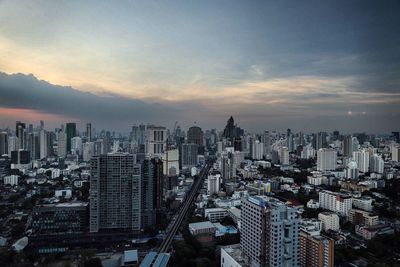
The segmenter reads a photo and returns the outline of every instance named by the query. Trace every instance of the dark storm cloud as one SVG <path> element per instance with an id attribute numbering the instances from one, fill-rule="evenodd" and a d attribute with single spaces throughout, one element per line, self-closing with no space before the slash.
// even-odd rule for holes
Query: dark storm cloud
<path id="1" fill-rule="evenodd" d="M 99 96 L 89 93 L 82 92 L 70 87 L 53 85 L 45 81 L 38 80 L 32 75 L 17 74 L 9 75 L 0 72 L 0 107 L 29 109 L 44 113 L 60 115 L 86 120 L 102 122 L 104 124 L 110 123 L 113 125 L 125 125 L 130 122 L 140 121 L 159 122 L 174 113 L 174 109 L 165 105 L 159 104 L 150 104 L 145 102 L 116 95 Z"/>

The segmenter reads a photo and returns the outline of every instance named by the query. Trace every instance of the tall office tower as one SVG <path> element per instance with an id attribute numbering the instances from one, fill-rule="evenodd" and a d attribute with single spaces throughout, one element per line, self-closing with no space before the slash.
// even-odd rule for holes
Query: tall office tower
<path id="1" fill-rule="evenodd" d="M 67 152 L 71 152 L 71 139 L 76 136 L 76 123 L 73 123 L 71 122 L 66 124 L 66 132 L 67 148 Z"/>
<path id="2" fill-rule="evenodd" d="M 101 230 L 126 230 L 136 232 L 140 232 L 141 189 L 141 168 L 140 164 L 136 164 L 136 159 L 135 155 L 123 153 L 116 153 L 112 154 L 106 154 L 93 157 L 91 161 L 90 198 L 90 232 L 97 232 Z"/>
<path id="3" fill-rule="evenodd" d="M 256 266 L 291 267 L 295 267 L 299 266 L 299 222 L 297 209 L 287 206 L 282 202 L 274 198 L 270 198 L 265 196 L 258 196 L 256 197 L 249 197 L 242 200 L 241 217 L 241 230 L 240 243 L 242 251 L 249 257 Z"/>
<path id="4" fill-rule="evenodd" d="M 3 154 L 8 154 L 8 136 L 7 132 L 0 132 L 0 156 L 5 155 Z"/>
<path id="5" fill-rule="evenodd" d="M 39 134 L 40 142 L 40 159 L 43 159 L 47 157 L 48 155 L 48 150 L 49 152 L 48 145 L 48 135 L 46 130 L 42 129 Z"/>
<path id="6" fill-rule="evenodd" d="M 91 123 L 87 123 L 86 126 L 86 133 L 87 141 L 90 142 L 92 141 L 92 127 Z"/>
<path id="7" fill-rule="evenodd" d="M 377 173 L 382 174 L 384 170 L 384 161 L 381 156 L 375 154 L 371 156 L 370 161 L 370 171 L 374 173 Z"/>
<path id="8" fill-rule="evenodd" d="M 304 146 L 305 144 L 305 139 L 304 134 L 305 133 L 301 132 L 299 134 L 299 145 Z"/>
<path id="9" fill-rule="evenodd" d="M 65 158 L 67 154 L 67 134 L 64 132 L 60 132 L 58 133 L 57 146 L 57 156 L 63 158 Z"/>
<path id="10" fill-rule="evenodd" d="M 18 137 L 14 136 L 10 136 L 8 139 L 8 153 L 9 157 L 11 157 L 11 153 L 12 151 L 16 151 L 19 150 L 19 144 Z"/>
<path id="11" fill-rule="evenodd" d="M 19 121 L 17 121 L 16 124 L 16 135 L 18 138 L 18 148 L 23 149 L 25 148 L 25 140 L 26 142 L 25 132 L 26 124 Z"/>
<path id="12" fill-rule="evenodd" d="M 363 150 L 354 151 L 353 154 L 353 159 L 357 164 L 358 170 L 364 173 L 369 171 L 369 165 L 370 161 L 369 157 L 369 153 L 367 150 L 363 149 Z"/>
<path id="13" fill-rule="evenodd" d="M 270 159 L 271 157 L 271 139 L 269 131 L 265 131 L 263 135 L 262 141 L 264 145 L 264 151 L 263 151 L 265 159 Z"/>
<path id="14" fill-rule="evenodd" d="M 71 153 L 74 155 L 80 155 L 82 154 L 83 146 L 82 142 L 82 138 L 78 136 L 71 138 Z"/>
<path id="15" fill-rule="evenodd" d="M 40 119 L 39 130 L 44 130 L 44 122 L 45 121 L 41 120 Z"/>
<path id="16" fill-rule="evenodd" d="M 198 145 L 194 144 L 182 144 L 182 168 L 185 167 L 190 168 L 196 166 L 198 162 Z"/>
<path id="17" fill-rule="evenodd" d="M 27 150 L 29 150 L 31 154 L 31 159 L 34 160 L 41 158 L 40 157 L 40 138 L 38 132 L 33 132 L 28 134 L 27 143 Z"/>
<path id="18" fill-rule="evenodd" d="M 335 170 L 337 166 L 337 152 L 333 149 L 322 148 L 318 150 L 317 155 L 317 170 L 322 171 L 324 171 Z"/>
<path id="19" fill-rule="evenodd" d="M 234 154 L 231 152 L 227 152 L 227 151 L 221 154 L 221 172 L 223 181 L 225 184 L 225 182 L 233 180 L 236 176 L 236 169 L 237 165 L 236 164 Z"/>
<path id="20" fill-rule="evenodd" d="M 187 143 L 193 143 L 198 145 L 199 146 L 203 146 L 203 132 L 201 128 L 197 126 L 193 126 L 191 127 L 190 127 L 187 133 Z"/>
<path id="21" fill-rule="evenodd" d="M 167 137 L 166 132 L 166 128 L 161 126 L 157 126 L 149 125 L 147 127 L 147 131 L 146 152 L 149 157 L 157 156 L 158 157 L 162 157 L 162 154 L 166 148 L 166 141 Z"/>
<path id="22" fill-rule="evenodd" d="M 160 159 L 154 158 L 153 159 L 145 158 L 142 164 L 141 194 L 141 228 L 144 229 L 151 226 L 155 225 L 156 221 L 157 210 L 161 209 L 163 197 L 163 183 L 162 162 Z"/>
<path id="23" fill-rule="evenodd" d="M 293 134 L 290 129 L 287 129 L 286 140 L 286 147 L 288 148 L 289 152 L 293 152 L 294 150 L 294 139 Z"/>
<path id="24" fill-rule="evenodd" d="M 258 160 L 263 159 L 263 152 L 264 144 L 259 141 L 260 140 L 255 140 L 255 141 L 252 145 L 252 158 Z"/>
<path id="25" fill-rule="evenodd" d="M 139 126 L 135 125 L 133 125 L 131 129 L 130 138 L 130 140 L 133 144 L 138 145 L 139 145 Z"/>
<path id="26" fill-rule="evenodd" d="M 300 267 L 334 267 L 334 240 L 328 237 L 323 236 L 311 231 L 307 231 L 307 229 L 301 229 L 300 232 Z"/>
<path id="27" fill-rule="evenodd" d="M 216 174 L 214 175 L 208 175 L 207 182 L 207 193 L 208 195 L 212 195 L 217 194 L 220 190 L 221 179 L 221 175 L 220 174 Z"/>
<path id="28" fill-rule="evenodd" d="M 318 150 L 321 148 L 325 148 L 327 145 L 327 139 L 326 141 L 327 136 L 326 132 L 319 132 L 316 134 L 314 134 L 314 147 L 317 151 Z"/>
<path id="29" fill-rule="evenodd" d="M 91 160 L 94 155 L 101 155 L 101 153 L 95 154 L 95 143 L 93 142 L 87 142 L 83 144 L 82 149 L 83 161 L 87 162 Z"/>
<path id="30" fill-rule="evenodd" d="M 55 154 L 54 146 L 55 146 L 56 141 L 57 137 L 56 133 L 52 132 L 47 132 L 47 146 L 48 150 L 47 155 L 50 156 L 54 156 Z"/>
<path id="31" fill-rule="evenodd" d="M 281 165 L 289 165 L 289 151 L 287 147 L 281 147 L 279 151 L 279 160 Z"/>
<path id="32" fill-rule="evenodd" d="M 352 199 L 351 195 L 334 192 L 325 190 L 319 192 L 319 203 L 321 208 L 325 209 L 347 216 L 349 211 L 352 207 Z"/>

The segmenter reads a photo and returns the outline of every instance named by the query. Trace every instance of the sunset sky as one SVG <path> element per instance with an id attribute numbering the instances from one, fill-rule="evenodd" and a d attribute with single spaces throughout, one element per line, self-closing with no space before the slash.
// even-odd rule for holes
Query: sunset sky
<path id="1" fill-rule="evenodd" d="M 0 0 L 0 94 L 0 127 L 13 126 L 16 119 L 31 122 L 43 119 L 52 127 L 71 120 L 84 124 L 89 120 L 97 129 L 109 127 L 127 131 L 133 123 L 150 122 L 172 127 L 175 121 L 186 127 L 196 122 L 201 126 L 222 128 L 231 114 L 242 127 L 255 131 L 291 129 L 309 131 L 328 130 L 382 132 L 399 130 L 400 108 L 400 1 L 166 1 L 26 1 Z"/>

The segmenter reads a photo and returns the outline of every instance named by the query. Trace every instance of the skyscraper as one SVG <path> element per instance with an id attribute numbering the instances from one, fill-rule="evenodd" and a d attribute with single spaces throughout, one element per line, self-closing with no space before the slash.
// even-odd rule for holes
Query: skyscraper
<path id="1" fill-rule="evenodd" d="M 91 163 L 90 198 L 90 232 L 97 232 L 100 230 L 126 230 L 135 232 L 140 231 L 141 207 L 141 168 L 140 164 L 136 164 L 136 159 L 135 155 L 123 153 L 116 153 L 104 155 L 96 156 L 92 158 Z"/>
<path id="2" fill-rule="evenodd" d="M 71 139 L 76 136 L 76 123 L 73 123 L 71 122 L 66 124 L 66 134 L 67 148 L 67 152 L 70 152 L 71 150 Z"/>
<path id="3" fill-rule="evenodd" d="M 240 242 L 242 251 L 258 266 L 291 267 L 295 267 L 299 266 L 299 222 L 297 209 L 288 206 L 284 203 L 276 199 L 263 196 L 257 196 L 255 197 L 249 197 L 242 200 L 241 217 L 241 231 Z"/>
<path id="4" fill-rule="evenodd" d="M 152 159 L 146 158 L 142 164 L 141 196 L 141 227 L 144 228 L 153 226 L 156 222 L 156 218 L 157 212 L 161 207 L 163 198 L 163 179 L 162 162 L 160 159 L 154 158 Z"/>
<path id="5" fill-rule="evenodd" d="M 0 156 L 5 155 L 3 154 L 8 154 L 8 136 L 7 132 L 0 132 Z"/>
<path id="6" fill-rule="evenodd" d="M 370 171 L 374 173 L 377 173 L 382 174 L 384 170 L 384 161 L 380 155 L 374 154 L 370 159 Z"/>
<path id="7" fill-rule="evenodd" d="M 197 126 L 193 126 L 191 127 L 190 127 L 187 133 L 187 143 L 193 143 L 198 145 L 199 146 L 203 146 L 203 132 L 201 128 Z"/>
<path id="8" fill-rule="evenodd" d="M 146 149 L 147 155 L 151 157 L 154 156 L 162 157 L 162 154 L 166 148 L 166 141 L 167 137 L 166 132 L 166 128 L 161 126 L 157 126 L 149 125 L 147 126 L 146 145 Z"/>
<path id="9" fill-rule="evenodd" d="M 353 154 L 353 159 L 357 164 L 359 171 L 364 172 L 364 173 L 369 171 L 370 156 L 368 151 L 363 149 L 363 150 L 354 151 Z"/>
<path id="10" fill-rule="evenodd" d="M 287 147 L 282 147 L 279 151 L 279 160 L 281 165 L 289 165 L 289 151 Z"/>
<path id="11" fill-rule="evenodd" d="M 63 158 L 65 158 L 67 154 L 67 136 L 65 132 L 60 132 L 58 133 L 57 146 L 57 156 Z"/>
<path id="12" fill-rule="evenodd" d="M 25 132 L 26 124 L 19 121 L 17 121 L 16 124 L 16 135 L 18 138 L 18 145 L 19 149 L 24 149 L 25 147 L 25 140 L 26 142 Z"/>
<path id="13" fill-rule="evenodd" d="M 317 170 L 322 171 L 335 170 L 337 166 L 337 154 L 335 150 L 333 149 L 322 148 L 317 151 Z"/>
<path id="14" fill-rule="evenodd" d="M 182 144 L 182 167 L 186 167 L 190 168 L 195 166 L 197 165 L 198 149 L 198 145 L 194 144 Z"/>
<path id="15" fill-rule="evenodd" d="M 271 157 L 271 140 L 269 131 L 265 131 L 263 135 L 263 141 L 262 139 L 264 146 L 264 155 L 266 159 L 270 159 Z"/>
<path id="16" fill-rule="evenodd" d="M 90 142 L 92 141 L 92 127 L 91 123 L 87 123 L 86 126 L 86 133 L 87 141 Z"/>
<path id="17" fill-rule="evenodd" d="M 343 155 L 348 157 L 352 156 L 353 151 L 356 151 L 358 148 L 359 143 L 357 138 L 352 136 L 345 136 L 344 140 L 343 141 Z"/>
<path id="18" fill-rule="evenodd" d="M 39 134 L 40 142 L 40 159 L 46 158 L 48 155 L 48 150 L 49 152 L 48 145 L 48 135 L 46 130 L 42 129 Z"/>

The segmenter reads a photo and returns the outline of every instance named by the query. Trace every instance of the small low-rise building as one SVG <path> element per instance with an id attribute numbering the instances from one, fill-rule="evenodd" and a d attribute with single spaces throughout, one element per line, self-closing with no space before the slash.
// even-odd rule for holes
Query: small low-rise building
<path id="1" fill-rule="evenodd" d="M 220 221 L 227 216 L 228 216 L 228 212 L 227 209 L 223 208 L 207 208 L 209 209 L 205 209 L 204 213 L 205 217 L 209 219 L 209 221 L 213 222 L 217 222 Z"/>
<path id="2" fill-rule="evenodd" d="M 379 216 L 377 215 L 372 214 L 369 212 L 361 210 L 355 209 L 350 209 L 348 217 L 349 221 L 355 225 L 358 225 L 371 226 L 379 224 Z"/>
<path id="3" fill-rule="evenodd" d="M 326 211 L 327 212 L 322 212 L 318 214 L 318 219 L 321 221 L 322 225 L 322 230 L 326 232 L 326 231 L 331 230 L 338 231 L 340 228 L 339 216 L 335 213 Z"/>

